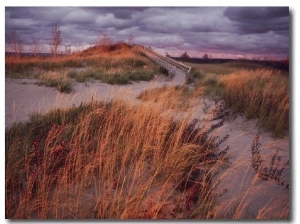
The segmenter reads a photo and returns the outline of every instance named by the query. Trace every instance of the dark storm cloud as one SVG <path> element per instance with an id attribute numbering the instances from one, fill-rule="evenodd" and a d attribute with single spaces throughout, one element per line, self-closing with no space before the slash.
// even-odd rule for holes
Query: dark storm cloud
<path id="1" fill-rule="evenodd" d="M 142 12 L 148 8 L 140 7 L 126 7 L 124 8 L 107 8 L 107 10 L 111 11 L 115 18 L 120 19 L 132 19 L 132 17 L 135 13 L 140 12 Z"/>
<path id="2" fill-rule="evenodd" d="M 224 15 L 237 24 L 238 30 L 240 32 L 243 34 L 252 33 L 264 33 L 272 31 L 275 32 L 289 32 L 289 7 L 244 7 L 240 8 L 232 7 L 234 8 L 229 8 L 224 11 Z"/>
<path id="3" fill-rule="evenodd" d="M 113 41 L 126 41 L 130 34 L 134 36 L 134 43 L 150 46 L 161 51 L 171 51 L 178 55 L 185 51 L 190 51 L 192 56 L 198 56 L 204 53 L 227 54 L 275 55 L 281 58 L 288 57 L 289 47 L 289 9 L 285 7 L 243 7 L 168 7 L 5 7 L 5 40 L 7 44 L 11 41 L 11 34 L 14 30 L 22 40 L 22 44 L 30 46 L 33 35 L 42 44 L 49 44 L 51 40 L 51 26 L 55 24 L 59 25 L 62 37 L 62 45 L 85 46 L 96 44 L 103 32 L 110 36 Z"/>
<path id="4" fill-rule="evenodd" d="M 143 13 L 143 17 L 139 21 L 142 30 L 153 32 L 159 32 L 164 33 L 173 32 L 182 33 L 187 31 L 200 32 L 219 32 L 226 31 L 230 30 L 230 25 L 227 20 L 223 18 L 222 14 L 225 8 L 219 7 L 201 7 L 196 8 L 188 7 L 173 7 L 171 8 L 151 8 Z"/>
<path id="5" fill-rule="evenodd" d="M 249 21 L 266 20 L 275 19 L 283 17 L 288 17 L 289 13 L 289 8 L 287 7 L 230 7 L 225 10 L 224 14 L 228 17 L 233 20 L 240 21 Z"/>
<path id="6" fill-rule="evenodd" d="M 136 12 L 142 12 L 148 8 L 146 7 L 103 7 L 99 8 L 95 7 L 83 7 L 80 9 L 82 9 L 95 14 L 104 14 L 111 13 L 113 14 L 115 18 L 122 19 L 131 19 L 133 14 Z"/>

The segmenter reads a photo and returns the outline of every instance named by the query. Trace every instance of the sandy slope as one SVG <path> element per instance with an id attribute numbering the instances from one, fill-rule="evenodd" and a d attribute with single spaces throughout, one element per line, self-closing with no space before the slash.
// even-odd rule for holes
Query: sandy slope
<path id="1" fill-rule="evenodd" d="M 255 125 L 255 121 L 245 121 L 240 115 L 237 118 L 224 122 L 224 125 L 217 129 L 217 135 L 221 138 L 227 134 L 230 136 L 220 147 L 224 148 L 228 145 L 229 164 L 223 168 L 215 178 L 216 180 L 221 179 L 222 181 L 218 187 L 220 192 L 226 192 L 220 198 L 220 202 L 216 208 L 217 218 L 276 218 L 288 218 L 289 214 L 289 197 L 290 191 L 284 186 L 279 185 L 276 181 L 270 180 L 263 180 L 258 177 L 251 166 L 251 146 L 254 136 L 258 131 Z M 165 85 L 182 85 L 185 81 L 185 77 L 183 72 L 178 70 L 173 80 L 169 81 L 159 76 L 150 82 L 140 82 L 122 86 L 105 84 L 97 81 L 86 84 L 74 83 L 74 91 L 70 94 L 61 94 L 55 89 L 36 85 L 34 80 L 23 79 L 19 80 L 5 79 L 5 126 L 8 127 L 15 121 L 27 120 L 29 116 L 32 112 L 46 112 L 54 108 L 77 106 L 92 99 L 97 101 L 108 100 L 114 97 L 120 98 L 124 100 L 137 102 L 136 95 L 146 89 L 153 88 Z M 289 159 L 289 136 L 282 139 L 273 139 L 269 133 L 260 133 L 261 152 L 265 164 L 270 164 L 271 158 L 277 149 L 283 163 Z M 215 103 L 207 99 L 197 99 L 189 111 L 191 119 L 196 118 L 202 120 L 214 116 L 209 112 L 214 109 Z M 289 169 L 286 169 L 282 178 L 287 183 L 289 183 Z"/>
<path id="2" fill-rule="evenodd" d="M 286 185 L 289 184 L 289 168 L 287 167 L 284 171 L 281 178 L 280 184 L 274 180 L 263 180 L 256 174 L 251 162 L 251 145 L 255 136 L 258 132 L 256 127 L 254 121 L 246 121 L 241 117 L 230 122 L 226 122 L 220 131 L 220 136 L 225 133 L 230 135 L 226 143 L 230 148 L 228 152 L 229 156 L 229 166 L 218 174 L 216 178 L 222 180 L 219 186 L 219 190 L 221 191 L 226 189 L 226 193 L 219 199 L 220 203 L 216 211 L 223 216 L 226 214 L 230 217 L 239 219 L 244 217 L 253 218 L 257 217 L 266 219 L 287 218 L 289 211 L 289 190 Z M 284 164 L 289 158 L 289 138 L 287 137 L 280 139 L 274 139 L 267 133 L 260 133 L 259 136 L 261 146 L 260 150 L 263 160 L 264 167 L 270 167 L 272 157 L 278 149 L 278 154 L 281 158 L 280 164 Z M 236 211 L 232 210 L 236 207 Z"/>

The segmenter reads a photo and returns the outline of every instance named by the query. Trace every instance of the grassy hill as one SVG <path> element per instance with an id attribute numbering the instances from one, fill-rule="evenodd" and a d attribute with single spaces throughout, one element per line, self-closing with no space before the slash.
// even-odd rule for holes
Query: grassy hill
<path id="1" fill-rule="evenodd" d="M 62 55 L 54 57 L 15 56 L 13 55 L 7 55 L 5 59 L 5 78 L 32 78 L 39 79 L 38 84 L 47 86 L 56 87 L 59 91 L 68 93 L 72 90 L 72 86 L 71 82 L 73 78 L 78 82 L 84 82 L 90 79 L 94 79 L 111 84 L 127 84 L 133 81 L 149 81 L 157 74 L 167 75 L 167 71 L 154 63 L 140 52 L 136 51 L 128 45 L 123 43 L 116 43 L 118 44 L 111 45 L 104 49 L 99 46 L 95 46 L 81 52 L 75 53 L 71 55 Z"/>

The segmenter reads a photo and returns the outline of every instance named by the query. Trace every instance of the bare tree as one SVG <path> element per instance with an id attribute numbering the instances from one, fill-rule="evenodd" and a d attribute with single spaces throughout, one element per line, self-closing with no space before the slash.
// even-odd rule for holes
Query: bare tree
<path id="1" fill-rule="evenodd" d="M 107 34 L 106 32 L 102 32 L 101 37 L 99 41 L 98 45 L 102 51 L 108 51 L 109 47 L 112 43 L 111 39 L 110 38 Z"/>
<path id="2" fill-rule="evenodd" d="M 185 52 L 179 57 L 184 58 L 189 58 L 189 56 L 187 52 Z"/>
<path id="3" fill-rule="evenodd" d="M 128 45 L 132 45 L 133 37 L 133 36 L 134 35 L 130 34 L 127 39 L 128 41 Z"/>
<path id="4" fill-rule="evenodd" d="M 15 53 L 17 53 L 17 39 L 18 39 L 16 31 L 12 31 L 11 36 L 12 51 Z"/>
<path id="5" fill-rule="evenodd" d="M 66 47 L 65 45 L 65 54 L 71 54 L 71 45 L 67 45 Z"/>
<path id="6" fill-rule="evenodd" d="M 16 31 L 12 31 L 11 36 L 12 51 L 17 55 L 20 56 L 20 55 L 23 51 L 23 46 L 21 40 Z"/>
<path id="7" fill-rule="evenodd" d="M 33 35 L 32 42 L 32 51 L 35 57 L 37 57 L 40 52 L 40 46 L 38 41 Z"/>
<path id="8" fill-rule="evenodd" d="M 203 57 L 203 59 L 208 60 L 206 59 L 210 59 L 209 58 L 208 54 L 204 54 Z"/>
<path id="9" fill-rule="evenodd" d="M 59 45 L 60 45 L 62 41 L 61 37 L 61 33 L 57 24 L 54 24 L 52 27 L 52 43 L 51 54 L 52 52 L 55 56 L 57 54 L 57 50 Z"/>

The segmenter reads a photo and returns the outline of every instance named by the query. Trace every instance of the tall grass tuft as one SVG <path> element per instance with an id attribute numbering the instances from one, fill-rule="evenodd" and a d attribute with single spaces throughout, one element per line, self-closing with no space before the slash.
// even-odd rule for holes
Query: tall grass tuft
<path id="1" fill-rule="evenodd" d="M 71 80 L 67 77 L 66 72 L 62 71 L 60 72 L 47 72 L 40 76 L 39 79 L 38 85 L 44 85 L 50 87 L 56 87 L 58 91 L 62 92 L 63 93 L 68 93 L 72 91 L 72 87 Z"/>
<path id="2" fill-rule="evenodd" d="M 223 158 L 214 144 L 214 139 L 207 135 L 214 130 L 206 131 L 202 128 L 196 128 L 197 121 L 189 123 L 187 118 L 180 121 L 174 121 L 170 116 L 161 116 L 161 111 L 148 105 L 140 106 L 134 106 L 117 101 L 104 104 L 93 103 L 76 108 L 64 110 L 55 110 L 43 116 L 35 114 L 28 123 L 17 123 L 5 132 L 6 150 L 5 178 L 6 186 L 6 218 L 13 219 L 44 219 L 49 218 L 60 219 L 64 218 L 79 219 L 85 218 L 110 219 L 125 219 L 182 218 L 207 218 L 214 207 L 215 191 L 216 186 L 211 182 Z"/>
<path id="3" fill-rule="evenodd" d="M 267 130 L 272 132 L 274 136 L 280 136 L 286 133 L 289 127 L 289 88 L 288 77 L 281 75 L 277 70 L 264 70 L 260 69 L 255 71 L 244 70 L 232 73 L 233 74 L 226 75 L 220 78 L 220 82 L 224 87 L 223 97 L 227 106 L 244 113 L 247 118 L 257 118 L 259 126 L 264 128 Z"/>
<path id="4" fill-rule="evenodd" d="M 185 111 L 185 110 L 189 108 L 190 104 L 190 100 L 195 94 L 195 92 L 184 86 L 174 86 L 176 87 L 162 86 L 164 87 L 160 87 L 152 89 L 146 90 L 140 93 L 137 98 L 143 101 L 149 101 L 154 102 L 161 106 L 161 108 L 163 108 L 167 110 L 170 109 L 177 109 Z"/>

